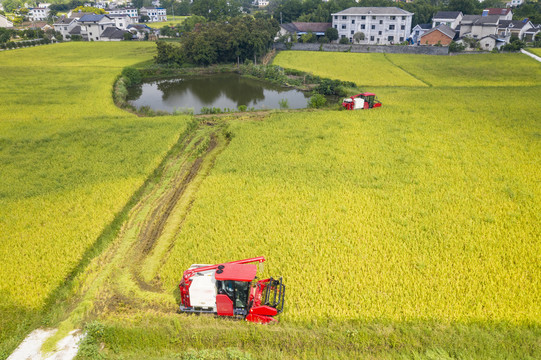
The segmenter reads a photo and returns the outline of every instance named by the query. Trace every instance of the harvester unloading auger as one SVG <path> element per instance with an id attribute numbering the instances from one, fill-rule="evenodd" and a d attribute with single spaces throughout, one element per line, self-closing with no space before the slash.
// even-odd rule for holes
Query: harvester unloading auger
<path id="1" fill-rule="evenodd" d="M 179 285 L 181 297 L 180 311 L 186 313 L 205 313 L 243 318 L 248 321 L 258 323 L 265 323 L 278 322 L 274 317 L 283 311 L 284 305 L 285 286 L 281 278 L 277 279 L 272 278 L 257 280 L 257 265 L 252 263 L 261 263 L 265 261 L 265 257 L 258 257 L 213 265 L 194 264 L 184 272 L 182 281 Z"/>

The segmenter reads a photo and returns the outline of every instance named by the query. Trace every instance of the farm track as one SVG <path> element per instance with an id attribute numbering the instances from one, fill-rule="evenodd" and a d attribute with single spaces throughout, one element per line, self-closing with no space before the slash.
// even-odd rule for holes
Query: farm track
<path id="1" fill-rule="evenodd" d="M 156 274 L 175 244 L 175 236 L 181 230 L 185 217 L 189 214 L 199 186 L 212 168 L 216 157 L 225 149 L 229 142 L 222 134 L 225 122 L 216 123 L 208 120 L 199 123 L 198 127 L 183 136 L 166 157 L 155 176 L 148 179 L 136 202 L 131 208 L 112 242 L 73 280 L 73 294 L 62 304 L 56 304 L 64 309 L 56 338 L 49 341 L 52 343 L 89 319 L 112 313 L 122 314 L 145 311 L 158 312 L 163 314 L 174 313 L 178 305 L 174 295 L 164 291 Z M 148 266 L 149 258 L 154 259 L 152 271 L 146 271 L 147 277 L 142 275 L 142 269 Z M 155 249 L 159 244 L 161 250 L 155 254 Z"/>

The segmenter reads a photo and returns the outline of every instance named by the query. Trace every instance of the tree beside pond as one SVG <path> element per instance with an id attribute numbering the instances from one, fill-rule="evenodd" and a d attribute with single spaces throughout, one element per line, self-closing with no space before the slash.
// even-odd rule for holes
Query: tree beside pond
<path id="1" fill-rule="evenodd" d="M 272 19 L 265 19 L 246 16 L 232 18 L 227 22 L 210 22 L 197 24 L 192 31 L 184 33 L 181 38 L 181 44 L 177 45 L 160 42 L 157 43 L 158 51 L 155 61 L 161 64 L 174 64 L 179 65 L 186 63 L 204 66 L 217 63 L 243 62 L 248 59 L 257 62 L 257 58 L 264 55 L 272 45 L 274 37 L 279 29 L 278 23 Z"/>

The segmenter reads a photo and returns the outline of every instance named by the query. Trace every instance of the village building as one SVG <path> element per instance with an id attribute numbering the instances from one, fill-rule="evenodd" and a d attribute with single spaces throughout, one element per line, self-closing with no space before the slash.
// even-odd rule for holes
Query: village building
<path id="1" fill-rule="evenodd" d="M 437 45 L 448 46 L 452 42 L 456 35 L 455 30 L 445 24 L 441 24 L 431 29 L 424 34 L 420 39 L 420 45 Z"/>
<path id="2" fill-rule="evenodd" d="M 411 32 L 411 26 L 413 14 L 397 7 L 354 7 L 332 14 L 332 26 L 339 31 L 339 38 L 346 38 L 353 42 L 353 35 L 359 32 L 363 33 L 365 39 L 360 43 L 369 44 L 391 44 L 404 42 L 408 37 Z"/>
<path id="3" fill-rule="evenodd" d="M 446 25 L 455 30 L 460 23 L 464 15 L 461 11 L 439 11 L 433 16 L 432 23 L 432 29 L 442 24 Z"/>

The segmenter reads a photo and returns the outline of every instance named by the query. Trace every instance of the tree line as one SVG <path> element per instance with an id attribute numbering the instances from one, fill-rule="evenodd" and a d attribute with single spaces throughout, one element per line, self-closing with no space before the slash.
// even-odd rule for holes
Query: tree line
<path id="1" fill-rule="evenodd" d="M 199 0 L 192 3 L 188 0 L 162 0 L 162 5 L 167 11 L 168 15 L 197 15 L 202 16 L 209 20 L 214 21 L 237 15 L 244 12 L 260 17 L 273 18 L 282 23 L 295 22 L 332 22 L 331 14 L 352 7 L 398 7 L 415 14 L 413 18 L 413 26 L 420 23 L 429 23 L 436 12 L 441 11 L 461 11 L 465 14 L 480 15 L 483 9 L 490 8 L 505 8 L 506 1 L 498 0 L 485 0 L 481 2 L 477 0 L 416 0 L 412 2 L 395 2 L 391 0 L 330 0 L 270 0 L 268 7 L 261 9 L 254 7 L 251 0 Z M 541 2 L 533 0 L 527 0 L 523 5 L 513 9 L 515 19 L 529 18 L 533 23 L 541 23 Z M 149 0 L 136 0 L 142 3 Z"/>
<path id="2" fill-rule="evenodd" d="M 265 54 L 272 45 L 279 26 L 275 19 L 269 19 L 255 18 L 251 16 L 237 16 L 225 21 L 209 21 L 195 24 L 192 30 L 181 34 L 180 44 L 161 41 L 157 41 L 157 54 L 154 60 L 160 64 L 172 64 L 180 66 L 187 63 L 204 66 L 219 63 L 243 62 L 248 59 L 257 62 L 257 58 Z"/>

